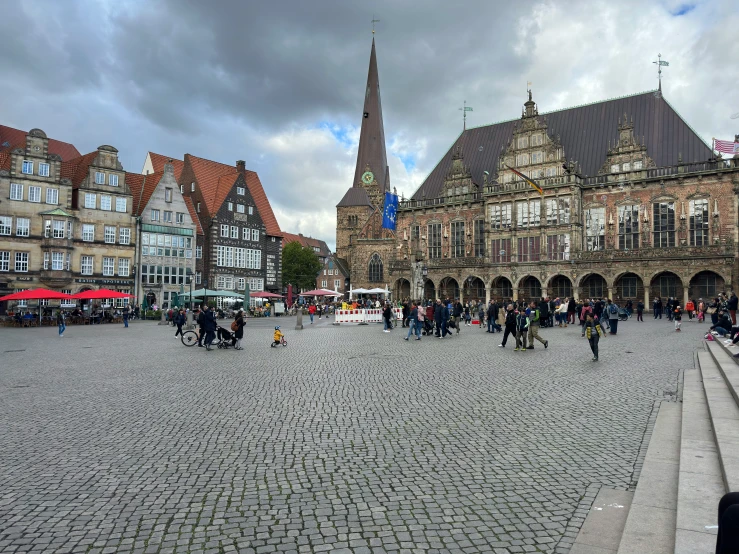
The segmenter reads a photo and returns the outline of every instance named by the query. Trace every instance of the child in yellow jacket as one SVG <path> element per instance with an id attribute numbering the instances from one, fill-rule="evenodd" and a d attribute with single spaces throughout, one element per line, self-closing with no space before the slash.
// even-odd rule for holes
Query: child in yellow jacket
<path id="1" fill-rule="evenodd" d="M 594 318 L 592 312 L 587 313 L 584 329 L 585 335 L 588 340 L 594 357 L 593 357 L 592 361 L 598 361 L 598 345 L 600 337 L 604 336 L 604 334 L 599 323 Z"/>
<path id="2" fill-rule="evenodd" d="M 280 328 L 281 327 L 277 326 L 274 329 L 274 334 L 273 338 L 274 342 L 271 346 L 274 347 L 279 345 L 284 334 L 280 332 Z"/>

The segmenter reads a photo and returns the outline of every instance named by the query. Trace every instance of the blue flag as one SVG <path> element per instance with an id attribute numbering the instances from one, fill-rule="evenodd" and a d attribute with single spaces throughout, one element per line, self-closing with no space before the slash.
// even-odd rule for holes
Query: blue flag
<path id="1" fill-rule="evenodd" d="M 395 231 L 396 227 L 396 217 L 398 206 L 398 196 L 390 192 L 385 192 L 385 193 L 382 228 L 384 228 Z"/>

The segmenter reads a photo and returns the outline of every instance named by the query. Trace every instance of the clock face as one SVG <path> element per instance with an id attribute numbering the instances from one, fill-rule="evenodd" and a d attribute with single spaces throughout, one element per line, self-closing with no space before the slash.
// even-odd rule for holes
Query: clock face
<path id="1" fill-rule="evenodd" d="M 374 180 L 374 176 L 372 172 L 371 171 L 367 171 L 363 173 L 362 178 L 361 176 L 362 180 L 365 184 L 371 184 Z"/>

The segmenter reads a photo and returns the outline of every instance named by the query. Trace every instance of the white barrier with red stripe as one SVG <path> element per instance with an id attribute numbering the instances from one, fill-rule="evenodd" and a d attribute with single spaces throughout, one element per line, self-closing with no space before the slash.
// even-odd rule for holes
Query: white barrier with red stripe
<path id="1" fill-rule="evenodd" d="M 366 323 L 381 323 L 383 319 L 382 312 L 384 311 L 381 309 L 367 309 L 363 311 L 365 311 L 366 315 Z"/>
<path id="2" fill-rule="evenodd" d="M 356 310 L 335 310 L 335 323 L 383 323 L 383 309 L 358 309 Z M 393 308 L 394 315 L 397 320 L 402 320 L 403 317 L 401 308 Z"/>

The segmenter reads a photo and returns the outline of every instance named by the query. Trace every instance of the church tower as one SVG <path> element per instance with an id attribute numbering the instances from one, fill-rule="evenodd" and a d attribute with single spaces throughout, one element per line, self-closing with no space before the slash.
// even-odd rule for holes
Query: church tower
<path id="1" fill-rule="evenodd" d="M 349 259 L 352 236 L 356 236 L 374 211 L 383 207 L 385 192 L 390 190 L 389 168 L 387 162 L 375 42 L 373 37 L 364 103 L 355 174 L 352 185 L 337 206 L 337 228 L 336 247 L 337 255 L 341 258 Z"/>

